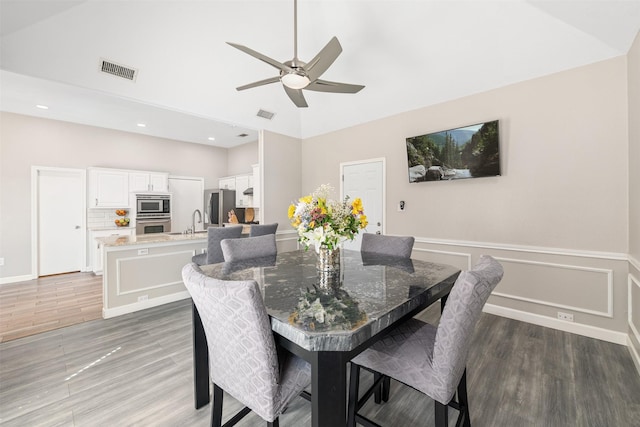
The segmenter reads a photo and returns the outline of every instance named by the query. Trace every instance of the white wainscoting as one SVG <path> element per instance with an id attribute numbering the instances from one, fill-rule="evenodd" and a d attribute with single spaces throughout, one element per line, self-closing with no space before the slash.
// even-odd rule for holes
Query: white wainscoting
<path id="1" fill-rule="evenodd" d="M 485 307 L 484 312 L 620 344 L 628 345 L 628 334 L 625 330 L 627 305 L 627 284 L 623 283 L 627 273 L 628 254 L 500 244 L 479 242 L 445 240 L 416 237 L 413 256 L 419 259 L 450 264 L 462 269 L 470 269 L 482 254 L 491 255 L 503 265 L 505 272 L 502 282 L 497 286 Z M 558 311 L 574 315 L 574 322 L 557 319 Z"/>
<path id="2" fill-rule="evenodd" d="M 635 339 L 635 343 L 640 346 L 640 279 L 632 274 L 630 273 L 628 277 L 628 322 L 629 328 Z M 640 374 L 640 358 L 639 349 L 629 336 L 627 344 L 630 350 L 631 355 Z M 635 267 L 638 272 L 640 270 L 637 265 L 637 259 L 636 263 Z M 635 264 L 631 261 L 632 257 L 630 257 L 630 263 Z"/>

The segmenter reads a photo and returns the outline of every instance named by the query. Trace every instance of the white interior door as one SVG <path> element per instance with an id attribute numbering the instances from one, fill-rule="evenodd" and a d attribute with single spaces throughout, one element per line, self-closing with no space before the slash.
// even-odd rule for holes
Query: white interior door
<path id="1" fill-rule="evenodd" d="M 38 170 L 37 216 L 38 220 L 38 276 L 80 271 L 83 269 L 85 250 L 85 228 L 84 223 L 85 201 L 84 170 L 52 170 Z"/>
<path id="2" fill-rule="evenodd" d="M 376 159 L 359 162 L 343 163 L 341 166 L 343 179 L 342 188 L 342 197 L 349 196 L 352 200 L 359 196 L 362 199 L 364 212 L 368 220 L 368 225 L 365 230 L 367 233 L 377 233 L 382 234 L 384 230 L 383 220 L 384 210 L 384 159 Z M 345 242 L 343 245 L 344 249 L 360 250 L 361 242 L 361 233 L 352 241 Z"/>
<path id="3" fill-rule="evenodd" d="M 171 228 L 172 232 L 181 232 L 186 230 L 192 226 L 193 213 L 197 209 L 201 212 L 202 218 L 202 223 L 197 223 L 198 217 L 196 214 L 196 231 L 203 230 L 205 220 L 203 206 L 204 179 L 195 177 L 169 177 L 169 190 L 172 195 L 171 211 Z"/>

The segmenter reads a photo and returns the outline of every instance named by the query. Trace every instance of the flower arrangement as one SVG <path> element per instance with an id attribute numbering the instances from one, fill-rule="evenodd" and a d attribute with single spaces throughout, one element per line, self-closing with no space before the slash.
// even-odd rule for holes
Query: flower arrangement
<path id="1" fill-rule="evenodd" d="M 368 223 L 360 198 L 355 198 L 351 203 L 348 196 L 341 202 L 329 199 L 332 187 L 327 184 L 323 184 L 311 194 L 300 198 L 298 202 L 289 206 L 288 215 L 292 225 L 298 232 L 300 242 L 305 245 L 306 250 L 312 243 L 318 253 L 321 247 L 325 247 L 330 250 L 337 249 L 340 243 L 347 240 L 353 240 L 360 230 L 365 228 Z"/>

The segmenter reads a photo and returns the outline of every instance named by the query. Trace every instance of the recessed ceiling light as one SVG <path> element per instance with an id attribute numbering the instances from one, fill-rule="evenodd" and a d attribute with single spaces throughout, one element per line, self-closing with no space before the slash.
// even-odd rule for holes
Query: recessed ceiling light
<path id="1" fill-rule="evenodd" d="M 146 124 L 142 123 L 138 123 L 137 126 L 140 127 L 145 128 L 146 126 Z"/>
<path id="2" fill-rule="evenodd" d="M 39 105 L 36 105 L 37 108 L 47 110 L 49 107 L 45 105 L 37 104 Z"/>
<path id="3" fill-rule="evenodd" d="M 215 137 L 208 137 L 207 139 L 210 141 L 215 141 Z"/>

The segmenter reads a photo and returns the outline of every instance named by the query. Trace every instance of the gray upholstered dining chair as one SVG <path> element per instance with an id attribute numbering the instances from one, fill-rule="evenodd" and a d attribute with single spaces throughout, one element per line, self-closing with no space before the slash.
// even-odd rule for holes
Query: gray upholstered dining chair
<path id="1" fill-rule="evenodd" d="M 369 233 L 362 233 L 361 252 L 372 253 L 395 256 L 402 258 L 410 258 L 415 238 L 408 236 L 395 236 L 381 235 Z"/>
<path id="2" fill-rule="evenodd" d="M 278 227 L 278 223 L 271 224 L 252 224 L 250 227 L 250 231 L 249 236 L 254 237 L 269 234 L 275 234 Z"/>
<path id="3" fill-rule="evenodd" d="M 489 256 L 482 256 L 472 270 L 461 272 L 454 285 L 448 298 L 437 327 L 414 318 L 410 319 L 354 358 L 351 365 L 348 426 L 355 426 L 356 421 L 365 424 L 369 420 L 356 413 L 379 387 L 381 376 L 388 376 L 425 394 L 435 401 L 435 422 L 438 427 L 448 426 L 448 405 L 460 411 L 457 425 L 470 426 L 470 420 L 466 384 L 466 363 L 472 335 L 484 305 L 493 290 L 503 276 L 503 268 L 496 260 Z M 361 367 L 379 374 L 378 379 L 362 398 L 358 399 L 359 376 Z M 457 390 L 457 401 L 453 400 Z"/>
<path id="4" fill-rule="evenodd" d="M 311 384 L 311 368 L 309 363 L 290 353 L 279 359 L 269 319 L 258 284 L 254 281 L 224 281 L 205 276 L 194 262 L 183 267 L 182 277 L 202 320 L 208 347 L 210 380 L 213 384 L 213 396 L 211 426 L 220 427 L 222 423 L 222 407 L 224 391 L 246 406 L 224 425 L 232 426 L 251 411 L 267 421 L 268 426 L 278 426 L 278 418 L 290 402 Z"/>
<path id="5" fill-rule="evenodd" d="M 207 230 L 207 252 L 205 253 L 196 255 L 192 257 L 192 262 L 201 265 L 223 262 L 224 259 L 221 247 L 221 241 L 224 239 L 229 239 L 240 238 L 243 226 L 231 226 L 229 227 L 209 227 Z"/>
<path id="6" fill-rule="evenodd" d="M 221 241 L 221 246 L 225 262 L 236 262 L 249 259 L 272 256 L 277 254 L 277 249 L 276 245 L 275 234 L 269 234 L 261 236 L 244 238 L 240 239 L 226 239 Z"/>

